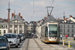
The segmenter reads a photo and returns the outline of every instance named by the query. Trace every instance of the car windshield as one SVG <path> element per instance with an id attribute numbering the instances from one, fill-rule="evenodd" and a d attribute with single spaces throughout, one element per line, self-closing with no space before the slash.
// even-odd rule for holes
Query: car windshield
<path id="1" fill-rule="evenodd" d="M 8 38 L 16 38 L 16 35 L 14 34 L 7 34 L 3 35 L 6 36 Z"/>
<path id="2" fill-rule="evenodd" d="M 6 39 L 7 38 L 1 37 L 0 38 L 0 43 L 4 43 L 7 42 Z"/>
<path id="3" fill-rule="evenodd" d="M 18 35 L 19 38 L 22 36 Z"/>

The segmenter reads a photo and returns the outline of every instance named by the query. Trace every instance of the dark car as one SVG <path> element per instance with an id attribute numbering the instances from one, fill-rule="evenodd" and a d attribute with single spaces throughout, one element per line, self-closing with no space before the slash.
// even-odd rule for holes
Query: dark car
<path id="1" fill-rule="evenodd" d="M 2 36 L 0 36 L 0 50 L 10 50 L 10 46 L 6 37 Z"/>
<path id="2" fill-rule="evenodd" d="M 22 41 L 25 40 L 25 34 L 22 33 L 18 34 L 22 37 L 21 38 Z"/>
<path id="3" fill-rule="evenodd" d="M 18 36 L 20 40 L 19 39 L 20 43 L 22 41 L 21 38 L 22 36 L 18 34 L 16 35 Z"/>

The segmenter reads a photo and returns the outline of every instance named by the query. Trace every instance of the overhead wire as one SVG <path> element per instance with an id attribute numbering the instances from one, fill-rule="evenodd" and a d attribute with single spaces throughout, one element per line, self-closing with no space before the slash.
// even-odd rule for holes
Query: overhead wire
<path id="1" fill-rule="evenodd" d="M 53 0 L 51 4 L 51 7 L 54 2 L 54 0 Z"/>
<path id="2" fill-rule="evenodd" d="M 33 15 L 32 13 L 31 20 L 33 17 L 35 12 L 34 9 L 34 0 L 33 1 Z"/>
<path id="3" fill-rule="evenodd" d="M 53 8 L 53 7 L 52 4 L 53 6 L 54 0 L 52 0 L 51 6 L 52 6 L 52 8 L 50 12 L 50 16 L 51 15 Z M 48 13 L 48 8 L 47 11 Z"/>

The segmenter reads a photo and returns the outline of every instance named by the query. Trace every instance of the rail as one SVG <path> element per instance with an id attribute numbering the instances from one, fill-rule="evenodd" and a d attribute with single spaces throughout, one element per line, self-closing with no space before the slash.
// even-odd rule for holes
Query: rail
<path id="1" fill-rule="evenodd" d="M 25 50 L 28 50 L 29 42 L 29 38 L 27 44 L 27 45 Z"/>
<path id="2" fill-rule="evenodd" d="M 40 49 L 41 50 L 43 50 L 35 39 L 34 40 Z"/>

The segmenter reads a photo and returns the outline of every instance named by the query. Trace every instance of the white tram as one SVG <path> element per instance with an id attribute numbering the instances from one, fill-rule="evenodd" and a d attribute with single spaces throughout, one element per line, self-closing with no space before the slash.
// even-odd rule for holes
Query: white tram
<path id="1" fill-rule="evenodd" d="M 60 39 L 59 29 L 58 25 L 59 26 L 57 22 L 56 22 L 50 21 L 52 22 L 47 22 L 44 24 L 42 24 L 41 31 L 41 40 L 46 43 L 52 42 L 53 43 L 59 43 Z"/>

